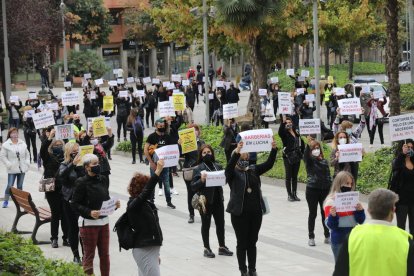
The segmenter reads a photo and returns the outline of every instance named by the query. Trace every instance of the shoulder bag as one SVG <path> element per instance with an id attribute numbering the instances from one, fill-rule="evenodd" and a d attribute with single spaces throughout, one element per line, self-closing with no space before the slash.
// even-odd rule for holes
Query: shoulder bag
<path id="1" fill-rule="evenodd" d="M 44 176 L 42 176 L 41 180 L 39 182 L 39 192 L 51 192 L 55 191 L 55 178 L 44 178 Z"/>

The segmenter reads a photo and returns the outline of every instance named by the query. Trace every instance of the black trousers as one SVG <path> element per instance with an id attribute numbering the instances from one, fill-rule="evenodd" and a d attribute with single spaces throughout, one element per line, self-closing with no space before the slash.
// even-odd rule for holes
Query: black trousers
<path id="1" fill-rule="evenodd" d="M 306 199 L 308 206 L 309 212 L 308 221 L 308 225 L 309 239 L 314 239 L 315 237 L 314 231 L 315 227 L 315 222 L 317 215 L 317 208 L 319 203 L 322 225 L 324 229 L 324 235 L 327 239 L 330 235 L 329 230 L 325 224 L 325 218 L 323 206 L 323 203 L 329 193 L 329 190 L 323 190 L 308 188 L 307 186 L 306 191 Z"/>
<path id="2" fill-rule="evenodd" d="M 192 199 L 195 193 L 191 188 L 191 181 L 186 181 L 185 179 L 185 183 L 187 188 L 187 201 L 189 214 L 190 216 L 194 216 L 194 208 L 193 208 L 191 203 L 192 201 Z"/>
<path id="3" fill-rule="evenodd" d="M 68 231 L 68 236 L 70 244 L 71 249 L 74 256 L 75 257 L 79 257 L 79 229 L 78 224 L 79 214 L 75 213 L 71 207 L 70 203 L 68 201 L 64 200 L 63 201 L 63 209 L 64 217 L 66 218 Z"/>
<path id="4" fill-rule="evenodd" d="M 258 235 L 261 227 L 263 215 L 261 210 L 253 212 L 243 212 L 241 216 L 231 215 L 231 221 L 236 234 L 237 242 L 237 255 L 239 270 L 245 272 L 247 271 L 246 260 L 246 253 L 248 260 L 248 267 L 250 271 L 256 271 L 256 261 L 257 251 L 256 244 L 258 240 Z"/>
<path id="5" fill-rule="evenodd" d="M 405 230 L 407 217 L 408 215 L 409 225 L 409 231 L 411 235 L 414 235 L 414 205 L 406 205 L 398 204 L 397 202 L 396 208 L 396 212 L 397 226 L 401 229 Z"/>
<path id="6" fill-rule="evenodd" d="M 296 194 L 297 190 L 297 179 L 299 171 L 300 166 L 300 162 L 299 162 L 295 164 L 290 164 L 287 159 L 288 158 L 283 158 L 285 169 L 286 178 L 285 180 L 285 184 L 288 195 Z"/>
<path id="7" fill-rule="evenodd" d="M 30 146 L 32 146 L 32 149 L 33 155 L 31 155 L 31 160 L 33 159 L 34 162 L 37 162 L 37 154 L 36 137 L 36 133 L 32 134 L 31 135 L 25 132 L 24 131 L 24 136 L 27 147 L 27 148 L 30 154 Z"/>
<path id="8" fill-rule="evenodd" d="M 376 120 L 376 124 L 371 128 L 369 133 L 370 135 L 370 144 L 372 145 L 374 141 L 376 130 L 378 126 L 378 131 L 381 143 L 382 144 L 384 144 L 383 129 L 383 122 L 381 120 L 377 119 Z M 368 129 L 369 127 L 369 121 L 368 123 Z"/>
<path id="9" fill-rule="evenodd" d="M 62 202 L 64 201 L 63 197 L 58 190 L 53 192 L 48 192 L 44 194 L 46 194 L 46 198 L 50 207 L 52 216 L 51 221 L 51 240 L 56 239 L 58 239 L 59 229 L 59 223 L 61 220 L 61 227 L 63 234 L 62 238 L 63 240 L 67 239 L 68 235 L 67 234 L 67 222 L 65 216 L 63 216 L 63 208 L 62 210 L 63 205 Z"/>
<path id="10" fill-rule="evenodd" d="M 127 136 L 127 128 L 126 130 L 127 117 L 123 116 L 117 116 L 116 120 L 117 122 L 117 136 L 118 140 L 120 138 L 121 128 L 123 128 L 123 137 L 126 138 Z"/>
<path id="11" fill-rule="evenodd" d="M 140 161 L 143 161 L 143 136 L 135 136 L 132 132 L 130 135 L 131 146 L 132 148 L 132 158 L 134 162 L 136 159 L 137 143 L 138 145 L 138 152 Z"/>
<path id="12" fill-rule="evenodd" d="M 205 214 L 201 214 L 201 219 L 202 223 L 201 227 L 201 231 L 203 242 L 205 248 L 210 249 L 209 237 L 209 233 L 211 221 L 213 215 L 216 227 L 216 233 L 220 247 L 225 247 L 225 231 L 224 206 L 223 201 L 217 198 L 213 204 L 207 203 L 206 209 L 207 209 Z"/>
<path id="13" fill-rule="evenodd" d="M 146 123 L 148 128 L 150 126 L 149 122 L 149 118 L 151 115 L 151 119 L 152 123 L 151 126 L 154 126 L 154 109 L 152 108 L 146 108 Z"/>

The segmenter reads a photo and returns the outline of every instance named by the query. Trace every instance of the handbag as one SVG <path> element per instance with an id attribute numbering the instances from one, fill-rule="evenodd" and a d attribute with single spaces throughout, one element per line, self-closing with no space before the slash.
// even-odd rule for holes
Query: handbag
<path id="1" fill-rule="evenodd" d="M 51 192 L 55 191 L 55 178 L 44 178 L 44 176 L 42 176 L 41 180 L 39 182 L 39 192 Z"/>
<path id="2" fill-rule="evenodd" d="M 194 173 L 194 169 L 198 166 L 193 166 L 195 167 L 185 168 L 182 169 L 183 173 L 183 177 L 185 181 L 192 181 L 193 179 Z"/>
<path id="3" fill-rule="evenodd" d="M 296 164 L 300 162 L 302 158 L 302 154 L 300 150 L 299 149 L 295 149 L 292 151 L 288 152 L 284 152 L 284 156 L 285 156 L 289 163 L 290 164 Z"/>

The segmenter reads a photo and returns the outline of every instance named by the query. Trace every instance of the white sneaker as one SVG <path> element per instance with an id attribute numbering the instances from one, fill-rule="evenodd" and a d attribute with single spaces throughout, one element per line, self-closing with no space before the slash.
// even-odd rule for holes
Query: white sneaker
<path id="1" fill-rule="evenodd" d="M 158 193 L 159 196 L 163 196 L 163 190 L 160 189 Z"/>
<path id="2" fill-rule="evenodd" d="M 178 191 L 175 189 L 171 189 L 171 193 L 174 195 L 179 195 Z"/>

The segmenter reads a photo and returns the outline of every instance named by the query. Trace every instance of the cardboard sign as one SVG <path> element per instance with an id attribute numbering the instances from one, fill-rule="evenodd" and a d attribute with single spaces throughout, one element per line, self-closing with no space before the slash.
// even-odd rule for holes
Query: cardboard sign
<path id="1" fill-rule="evenodd" d="M 47 103 L 47 109 L 55 111 L 55 110 L 59 110 L 59 106 L 57 102 L 49 102 L 51 103 Z"/>
<path id="2" fill-rule="evenodd" d="M 112 87 L 116 87 L 118 85 L 117 81 L 113 80 L 112 80 L 108 82 L 108 85 Z"/>
<path id="3" fill-rule="evenodd" d="M 151 83 L 151 77 L 145 77 L 144 79 L 143 77 L 143 82 L 144 84 L 148 84 Z"/>
<path id="4" fill-rule="evenodd" d="M 94 81 L 96 86 L 104 85 L 103 84 L 103 79 L 101 78 L 99 79 L 97 79 Z"/>
<path id="5" fill-rule="evenodd" d="M 181 82 L 181 75 L 179 74 L 172 74 L 171 80 L 174 82 Z"/>
<path id="6" fill-rule="evenodd" d="M 373 93 L 374 99 L 381 99 L 385 96 L 383 96 L 383 91 L 374 91 Z"/>
<path id="7" fill-rule="evenodd" d="M 152 79 L 152 83 L 155 84 L 160 84 L 160 79 L 154 79 L 156 78 Z"/>
<path id="8" fill-rule="evenodd" d="M 62 101 L 62 105 L 65 106 L 69 106 L 78 105 L 79 103 L 79 92 L 77 91 L 68 91 L 66 92 L 62 92 L 61 97 Z"/>
<path id="9" fill-rule="evenodd" d="M 354 143 L 356 144 L 352 144 L 338 145 L 339 154 L 339 158 L 338 162 L 340 163 L 349 162 L 358 162 L 362 161 L 362 155 L 363 147 L 361 143 Z"/>
<path id="10" fill-rule="evenodd" d="M 242 149 L 241 149 L 240 153 L 250 152 L 254 152 L 271 151 L 272 147 L 273 137 L 273 133 L 272 129 L 255 129 L 257 130 L 253 130 L 245 131 L 238 134 L 241 136 L 241 142 L 242 140 L 244 144 Z"/>
<path id="11" fill-rule="evenodd" d="M 116 208 L 116 204 L 118 200 L 119 199 L 113 198 L 109 199 L 111 200 L 103 201 L 102 204 L 100 211 L 100 216 L 107 216 L 111 215 L 115 212 Z"/>
<path id="12" fill-rule="evenodd" d="M 159 116 L 161 117 L 172 116 L 176 116 L 175 114 L 174 107 L 173 103 L 169 101 L 165 101 L 163 102 L 159 102 L 158 106 L 159 108 Z"/>
<path id="13" fill-rule="evenodd" d="M 266 96 L 267 94 L 267 89 L 259 89 L 259 96 Z"/>
<path id="14" fill-rule="evenodd" d="M 414 113 L 409 113 L 411 114 L 406 114 L 397 116 L 393 116 L 389 118 L 389 125 L 390 135 L 391 141 L 398 141 L 408 139 L 412 139 L 414 136 Z"/>
<path id="15" fill-rule="evenodd" d="M 164 146 L 155 150 L 156 156 L 157 154 L 158 159 L 164 160 L 164 168 L 173 167 L 178 165 L 179 158 L 180 154 L 179 149 L 177 144 L 173 145 L 170 145 Z"/>
<path id="16" fill-rule="evenodd" d="M 272 77 L 271 79 L 271 83 L 274 84 L 278 83 L 279 82 L 279 78 L 277 77 Z"/>
<path id="17" fill-rule="evenodd" d="M 190 81 L 188 80 L 182 80 L 182 85 L 185 86 L 189 86 L 190 85 Z"/>
<path id="18" fill-rule="evenodd" d="M 80 158 L 83 158 L 84 155 L 89 154 L 93 154 L 94 148 L 94 146 L 92 145 L 87 145 L 85 146 L 80 146 L 79 149 Z"/>
<path id="19" fill-rule="evenodd" d="M 178 93 L 173 93 L 173 102 L 174 110 L 177 111 L 184 111 L 186 107 L 186 104 L 185 97 L 184 93 L 180 92 Z"/>
<path id="20" fill-rule="evenodd" d="M 134 83 L 135 81 L 134 77 L 128 77 L 127 79 L 127 83 Z"/>
<path id="21" fill-rule="evenodd" d="M 224 104 L 223 107 L 223 119 L 229 119 L 236 118 L 239 116 L 238 111 L 238 104 L 236 103 L 232 103 L 234 104 Z"/>
<path id="22" fill-rule="evenodd" d="M 299 131 L 301 135 L 307 135 L 316 134 L 320 134 L 321 132 L 321 126 L 320 119 L 300 119 L 299 122 Z"/>
<path id="23" fill-rule="evenodd" d="M 74 139 L 75 138 L 73 124 L 67 124 L 63 125 L 56 125 L 54 126 L 55 132 L 55 136 L 57 140 L 72 139 Z"/>
<path id="24" fill-rule="evenodd" d="M 315 102 L 315 94 L 307 94 L 309 95 L 305 95 L 305 100 L 310 103 L 311 102 Z"/>
<path id="25" fill-rule="evenodd" d="M 167 81 L 162 83 L 163 87 L 167 88 L 170 84 L 170 83 L 171 82 Z"/>
<path id="26" fill-rule="evenodd" d="M 299 95 L 304 94 L 305 90 L 304 88 L 297 88 L 296 90 L 296 94 Z"/>
<path id="27" fill-rule="evenodd" d="M 28 97 L 31 101 L 32 100 L 37 99 L 37 95 L 36 92 L 29 92 Z"/>
<path id="28" fill-rule="evenodd" d="M 355 211 L 356 207 L 359 202 L 359 192 L 357 191 L 352 191 L 354 192 L 336 193 L 335 194 L 335 198 L 334 203 L 336 208 L 336 212 L 348 212 Z"/>
<path id="29" fill-rule="evenodd" d="M 105 123 L 105 118 L 103 117 L 97 117 L 99 118 L 95 118 L 92 122 L 92 126 L 93 132 L 94 137 L 99 137 L 103 136 L 108 135 L 107 129 Z"/>
<path id="30" fill-rule="evenodd" d="M 18 106 L 19 102 L 19 96 L 10 96 L 10 102 L 13 103 L 17 104 Z"/>
<path id="31" fill-rule="evenodd" d="M 181 144 L 182 154 L 185 154 L 189 152 L 196 151 L 197 151 L 197 141 L 196 137 L 195 130 L 194 128 L 190 128 L 188 129 L 180 130 L 178 133 L 180 141 L 181 139 Z"/>
<path id="32" fill-rule="evenodd" d="M 206 187 L 213 187 L 224 186 L 226 183 L 226 178 L 224 169 L 219 171 L 204 171 L 201 173 L 205 173 L 207 174 L 206 181 Z"/>
<path id="33" fill-rule="evenodd" d="M 333 89 L 333 93 L 334 92 L 336 96 L 341 96 L 346 94 L 346 92 L 344 88 L 338 87 L 334 87 Z"/>
<path id="34" fill-rule="evenodd" d="M 222 81 L 216 81 L 216 88 L 224 88 L 224 82 Z"/>
<path id="35" fill-rule="evenodd" d="M 32 118 L 32 117 L 35 112 L 35 110 L 26 110 L 24 113 L 24 117 L 27 118 Z"/>
<path id="36" fill-rule="evenodd" d="M 124 91 L 119 91 L 118 97 L 123 98 L 127 98 L 128 96 L 128 91 L 126 90 L 122 90 Z"/>
<path id="37" fill-rule="evenodd" d="M 50 126 L 55 125 L 54 113 L 51 111 L 43 111 L 45 112 L 36 113 L 32 115 L 33 121 L 34 124 L 36 129 L 40 129 L 49 127 Z"/>
<path id="38" fill-rule="evenodd" d="M 108 111 L 110 112 L 114 110 L 114 107 L 113 96 L 104 96 L 103 101 L 103 111 Z"/>
<path id="39" fill-rule="evenodd" d="M 279 92 L 278 95 L 278 106 L 280 114 L 286 114 L 290 115 L 292 112 L 292 106 L 291 97 L 290 93 L 286 92 Z"/>
<path id="40" fill-rule="evenodd" d="M 294 69 L 287 69 L 286 73 L 288 77 L 289 76 L 293 76 L 295 74 Z"/>
<path id="41" fill-rule="evenodd" d="M 134 97 L 145 97 L 145 91 L 143 90 L 137 90 L 135 95 L 137 95 Z"/>
<path id="42" fill-rule="evenodd" d="M 70 81 L 66 81 L 63 83 L 65 89 L 67 87 L 72 87 L 72 83 Z"/>
<path id="43" fill-rule="evenodd" d="M 125 80 L 122 78 L 118 78 L 117 80 L 117 84 L 121 84 L 121 85 L 125 83 Z"/>
<path id="44" fill-rule="evenodd" d="M 357 98 L 350 98 L 348 99 L 342 99 L 338 101 L 338 105 L 340 109 L 341 113 L 341 115 L 351 115 L 355 114 L 356 115 L 360 115 L 361 113 L 361 104 L 359 99 Z"/>
<path id="45" fill-rule="evenodd" d="M 307 78 L 310 76 L 310 71 L 304 70 L 301 71 L 301 76 Z"/>
<path id="46" fill-rule="evenodd" d="M 91 75 L 91 73 L 87 73 L 85 74 L 84 75 L 84 79 L 87 80 L 92 78 Z"/>

